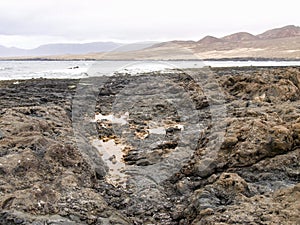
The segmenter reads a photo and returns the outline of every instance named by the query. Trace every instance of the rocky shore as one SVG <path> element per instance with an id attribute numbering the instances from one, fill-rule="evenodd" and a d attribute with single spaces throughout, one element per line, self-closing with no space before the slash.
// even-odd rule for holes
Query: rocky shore
<path id="1" fill-rule="evenodd" d="M 0 224 L 105 224 L 250 224 L 300 224 L 300 67 L 243 67 L 239 68 L 215 68 L 195 69 L 165 73 L 153 73 L 137 76 L 122 74 L 110 77 L 76 80 L 52 79 L 37 79 L 0 82 Z"/>

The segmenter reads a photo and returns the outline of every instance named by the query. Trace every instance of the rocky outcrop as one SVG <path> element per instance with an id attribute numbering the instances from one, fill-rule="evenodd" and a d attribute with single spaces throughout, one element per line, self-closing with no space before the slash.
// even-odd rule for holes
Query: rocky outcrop
<path id="1" fill-rule="evenodd" d="M 243 68 L 194 69 L 163 74 L 155 73 L 138 76 L 123 75 L 90 80 L 54 80 L 0 81 L 1 106 L 0 113 L 0 213 L 0 224 L 212 224 L 298 224 L 300 207 L 299 166 L 300 150 L 300 67 L 264 68 L 247 67 Z M 92 144 L 93 139 L 109 144 L 103 153 Z M 122 147 L 120 163 L 117 155 L 108 155 L 115 150 Z M 113 167 L 125 164 L 124 171 L 116 172 Z M 76 117 L 85 122 L 78 131 Z M 102 115 L 102 119 L 94 120 L 95 113 Z M 119 180 L 112 177 L 123 173 Z M 87 110 L 90 105 L 95 108 Z M 85 154 L 86 149 L 92 152 Z"/>

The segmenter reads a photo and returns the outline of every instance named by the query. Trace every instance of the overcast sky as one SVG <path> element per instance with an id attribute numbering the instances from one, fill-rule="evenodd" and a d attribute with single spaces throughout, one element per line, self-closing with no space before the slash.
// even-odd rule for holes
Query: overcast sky
<path id="1" fill-rule="evenodd" d="M 213 35 L 219 37 L 232 33 L 242 31 L 247 31 L 254 34 L 260 33 L 268 29 L 288 25 L 300 25 L 299 7 L 298 0 L 270 1 L 254 0 L 148 0 L 24 0 L 0 0 L 0 45 L 30 48 L 46 43 L 67 42 L 112 41 L 126 42 L 145 41 L 164 41 L 177 39 L 186 40 L 198 40 L 207 35 Z"/>

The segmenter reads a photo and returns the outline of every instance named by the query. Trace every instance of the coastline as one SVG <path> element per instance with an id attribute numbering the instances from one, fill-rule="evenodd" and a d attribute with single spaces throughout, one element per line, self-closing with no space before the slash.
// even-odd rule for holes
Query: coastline
<path id="1" fill-rule="evenodd" d="M 300 59 L 300 58 L 280 58 L 273 57 L 275 58 L 255 57 L 243 57 L 223 58 L 205 58 L 201 59 L 197 58 L 193 59 L 162 59 L 139 59 L 129 58 L 125 59 L 121 58 L 120 59 L 90 58 L 75 58 L 77 57 L 71 58 L 66 58 L 57 56 L 51 56 L 47 57 L 13 57 L 12 58 L 8 57 L 0 57 L 0 61 L 176 61 L 228 61 L 272 61 L 276 62 L 283 61 L 299 61 Z"/>

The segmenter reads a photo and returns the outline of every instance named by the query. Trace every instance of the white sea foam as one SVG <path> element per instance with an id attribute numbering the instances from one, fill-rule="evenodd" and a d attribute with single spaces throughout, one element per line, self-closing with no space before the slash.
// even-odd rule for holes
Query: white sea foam
<path id="1" fill-rule="evenodd" d="M 93 76 L 110 76 L 116 73 L 138 75 L 136 74 L 143 73 L 161 71 L 162 73 L 166 73 L 170 72 L 170 69 L 176 68 L 180 69 L 189 68 L 202 68 L 203 66 L 222 67 L 227 67 L 260 66 L 300 66 L 300 61 L 169 61 L 165 62 L 163 61 L 159 62 L 119 61 L 43 61 L 0 61 L 0 80 L 26 79 L 39 78 L 81 78 Z"/>
<path id="2" fill-rule="evenodd" d="M 168 64 L 166 64 L 151 62 L 153 63 L 136 63 L 132 65 L 126 66 L 126 67 L 116 71 L 118 73 L 125 74 L 129 74 L 134 75 L 139 74 L 152 72 L 156 72 L 161 71 L 159 72 L 164 72 L 171 69 L 174 69 L 174 67 Z"/>
<path id="3" fill-rule="evenodd" d="M 0 67 L 0 71 L 5 71 L 14 69 L 11 67 Z"/>

